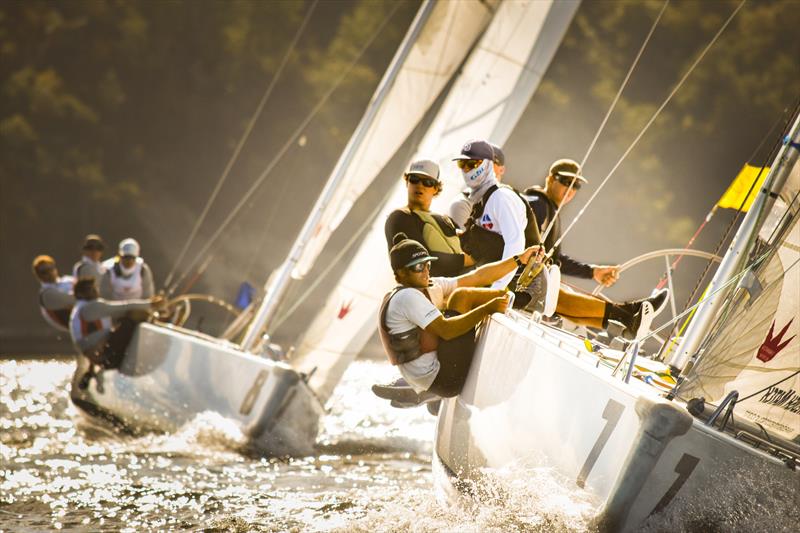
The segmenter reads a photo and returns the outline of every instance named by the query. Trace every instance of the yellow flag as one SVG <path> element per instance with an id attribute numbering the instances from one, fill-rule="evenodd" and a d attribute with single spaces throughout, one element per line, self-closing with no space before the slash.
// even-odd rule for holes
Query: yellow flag
<path id="1" fill-rule="evenodd" d="M 717 206 L 721 208 L 728 208 L 739 209 L 743 202 L 746 200 L 742 209 L 744 212 L 748 211 L 769 172 L 770 167 L 761 167 L 745 164 L 743 168 L 717 203 Z M 758 179 L 754 187 L 752 184 Z"/>

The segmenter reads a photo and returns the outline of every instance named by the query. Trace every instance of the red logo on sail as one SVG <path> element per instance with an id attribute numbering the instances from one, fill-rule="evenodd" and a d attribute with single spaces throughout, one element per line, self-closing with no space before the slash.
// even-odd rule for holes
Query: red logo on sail
<path id="1" fill-rule="evenodd" d="M 337 317 L 338 319 L 342 319 L 350 312 L 352 305 L 352 300 L 348 301 L 350 302 L 344 303 L 342 304 L 339 310 Z"/>
<path id="2" fill-rule="evenodd" d="M 793 320 L 792 318 L 782 329 L 776 337 L 773 337 L 775 322 L 774 320 L 768 334 L 764 342 L 760 347 L 758 351 L 757 359 L 766 363 L 772 359 L 793 340 L 795 336 L 790 337 L 789 339 L 782 343 L 781 342 L 783 337 Z"/>

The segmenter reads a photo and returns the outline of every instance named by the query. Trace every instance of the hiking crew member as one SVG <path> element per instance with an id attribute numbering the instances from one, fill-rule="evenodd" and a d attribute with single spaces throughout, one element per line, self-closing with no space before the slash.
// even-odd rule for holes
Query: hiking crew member
<path id="1" fill-rule="evenodd" d="M 463 230 L 470 216 L 473 205 L 473 203 L 470 197 L 471 189 L 466 188 L 453 200 L 449 208 L 449 215 L 459 230 Z M 493 168 L 495 176 L 498 182 L 502 182 L 503 177 L 506 169 L 505 164 L 505 157 L 501 148 L 497 144 L 489 143 L 493 150 Z"/>
<path id="2" fill-rule="evenodd" d="M 509 301 L 505 290 L 481 288 L 517 269 L 518 265 L 527 263 L 539 247 L 528 248 L 518 256 L 485 265 L 471 272 L 454 278 L 430 276 L 430 266 L 436 259 L 420 244 L 399 233 L 390 252 L 390 260 L 398 286 L 385 296 L 379 314 L 379 329 L 383 345 L 389 359 L 417 393 L 450 397 L 460 394 L 474 354 L 474 328 L 484 317 L 496 312 L 505 313 Z"/>
<path id="3" fill-rule="evenodd" d="M 33 261 L 32 266 L 34 274 L 40 282 L 39 301 L 40 312 L 48 323 L 59 331 L 68 332 L 69 316 L 75 301 L 73 294 L 73 286 L 75 281 L 72 276 L 59 276 L 55 261 L 52 257 L 45 255 L 39 255 Z"/>
<path id="4" fill-rule="evenodd" d="M 435 276 L 457 276 L 476 263 L 470 255 L 463 253 L 455 225 L 449 217 L 430 212 L 430 208 L 433 198 L 439 195 L 443 186 L 439 178 L 439 167 L 435 162 L 428 160 L 419 160 L 411 163 L 404 176 L 408 193 L 408 203 L 406 207 L 394 210 L 387 218 L 385 225 L 385 234 L 388 248 L 391 249 L 393 237 L 402 232 L 412 240 L 422 243 L 436 261 L 432 263 L 430 275 Z"/>
<path id="5" fill-rule="evenodd" d="M 100 285 L 100 294 L 104 299 L 117 301 L 133 299 L 148 298 L 154 295 L 154 285 L 152 273 L 149 267 L 140 256 L 140 247 L 137 241 L 131 238 L 127 238 L 120 242 L 118 255 L 114 258 L 108 260 L 103 263 L 105 270 Z"/>
<path id="6" fill-rule="evenodd" d="M 73 267 L 73 276 L 76 280 L 80 278 L 89 276 L 93 277 L 99 286 L 103 274 L 105 270 L 101 262 L 103 251 L 106 249 L 104 243 L 100 236 L 94 234 L 86 235 L 82 249 L 82 257 Z"/>
<path id="7" fill-rule="evenodd" d="M 480 140 L 475 140 L 465 144 L 459 156 L 454 159 L 462 173 L 465 184 L 471 189 L 470 197 L 473 203 L 472 211 L 461 240 L 463 249 L 468 253 L 480 264 L 506 259 L 519 254 L 527 247 L 539 244 L 539 236 L 534 217 L 526 201 L 521 198 L 518 193 L 508 186 L 500 185 L 494 173 L 494 153 L 490 143 Z M 516 270 L 512 270 L 492 284 L 492 288 L 505 288 L 513 278 Z"/>
<path id="8" fill-rule="evenodd" d="M 89 359 L 92 363 L 106 369 L 117 368 L 121 364 L 127 346 L 138 324 L 148 318 L 151 311 L 160 306 L 163 300 L 159 297 L 142 300 L 134 300 L 111 302 L 99 298 L 98 290 L 92 276 L 78 279 L 75 285 L 74 291 L 76 302 L 70 316 L 69 328 L 73 343 L 78 351 Z M 81 382 L 81 388 L 85 388 L 94 371 L 90 371 Z"/>
<path id="9" fill-rule="evenodd" d="M 587 181 L 581 174 L 581 170 L 578 163 L 570 159 L 559 159 L 551 165 L 544 188 L 534 186 L 524 190 L 524 196 L 528 201 L 535 215 L 540 233 L 544 234 L 546 228 L 555 217 L 552 229 L 545 239 L 545 247 L 549 252 L 561 235 L 561 226 L 560 215 L 556 215 L 559 206 L 568 204 L 575 196 L 577 192 Z M 556 263 L 560 265 L 561 274 L 587 279 L 591 279 L 608 287 L 614 284 L 619 278 L 619 265 L 591 265 L 576 260 L 561 252 L 560 244 L 551 256 Z"/>

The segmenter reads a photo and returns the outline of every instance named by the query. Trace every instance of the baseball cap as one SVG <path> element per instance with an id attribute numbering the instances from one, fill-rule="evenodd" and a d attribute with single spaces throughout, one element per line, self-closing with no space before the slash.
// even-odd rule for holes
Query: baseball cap
<path id="1" fill-rule="evenodd" d="M 476 160 L 484 160 L 482 159 L 494 160 L 495 156 L 494 151 L 491 144 L 483 140 L 473 140 L 468 142 L 462 147 L 461 154 L 453 159 L 454 161 L 459 160 L 467 160 L 471 159 Z"/>
<path id="2" fill-rule="evenodd" d="M 417 160 L 412 162 L 405 173 L 406 176 L 414 174 L 426 176 L 434 179 L 438 181 L 439 179 L 439 168 L 438 164 L 431 160 L 423 159 L 421 160 Z"/>
<path id="3" fill-rule="evenodd" d="M 576 182 L 587 183 L 587 179 L 581 175 L 581 166 L 574 160 L 565 158 L 554 161 L 551 165 L 548 173 L 553 176 L 562 176 L 570 178 L 576 178 Z"/>
<path id="4" fill-rule="evenodd" d="M 103 251 L 105 248 L 104 242 L 100 236 L 95 234 L 90 234 L 85 237 L 84 242 L 82 249 L 86 250 L 90 250 Z"/>
<path id="5" fill-rule="evenodd" d="M 135 239 L 131 238 L 126 238 L 119 243 L 119 248 L 118 252 L 120 257 L 130 256 L 135 257 L 139 257 L 140 251 L 140 245 Z"/>
<path id="6" fill-rule="evenodd" d="M 438 259 L 429 255 L 428 251 L 423 245 L 416 241 L 409 239 L 405 233 L 396 233 L 393 239 L 393 246 L 390 251 L 390 260 L 393 272 L 394 271 L 427 261 L 434 261 Z"/>
<path id="7" fill-rule="evenodd" d="M 490 144 L 493 150 L 494 155 L 493 162 L 501 166 L 505 166 L 505 157 L 503 152 L 501 148 L 497 145 L 491 142 Z"/>

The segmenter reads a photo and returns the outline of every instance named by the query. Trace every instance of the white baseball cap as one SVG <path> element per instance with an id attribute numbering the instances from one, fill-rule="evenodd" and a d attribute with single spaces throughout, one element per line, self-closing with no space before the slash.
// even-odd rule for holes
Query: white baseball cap
<path id="1" fill-rule="evenodd" d="M 122 257 L 126 256 L 139 257 L 140 251 L 140 245 L 135 239 L 131 238 L 126 238 L 119 243 L 119 255 Z"/>

